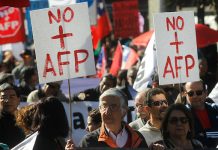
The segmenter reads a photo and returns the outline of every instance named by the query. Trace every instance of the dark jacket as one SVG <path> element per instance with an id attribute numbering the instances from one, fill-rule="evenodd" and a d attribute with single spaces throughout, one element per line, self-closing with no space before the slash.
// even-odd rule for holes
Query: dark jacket
<path id="1" fill-rule="evenodd" d="M 21 100 L 22 101 L 26 102 L 27 100 L 27 96 L 33 91 L 37 89 L 35 87 L 31 88 L 26 82 L 22 81 L 19 86 L 19 92 Z"/>
<path id="2" fill-rule="evenodd" d="M 11 148 L 15 146 L 23 140 L 25 139 L 25 135 L 22 129 L 17 126 L 16 124 L 15 117 L 12 115 L 8 113 L 4 112 L 2 112 L 0 118 L 0 143 L 2 143 L 6 144 Z"/>
<path id="3" fill-rule="evenodd" d="M 216 145 L 218 145 L 218 138 L 213 138 L 207 137 L 206 133 L 209 132 L 218 132 L 218 105 L 211 103 L 213 104 L 205 102 L 205 107 L 208 113 L 209 120 L 211 124 L 211 128 L 209 129 L 204 129 L 200 122 L 200 121 L 195 113 L 194 109 L 190 106 L 192 105 L 187 105 L 191 110 L 193 114 L 195 127 L 195 138 L 199 140 L 202 144 L 207 146 L 209 148 L 216 148 Z"/>
<path id="4" fill-rule="evenodd" d="M 107 131 L 106 131 L 104 126 L 102 126 L 102 127 L 84 136 L 79 145 L 79 147 L 85 148 L 94 147 L 106 147 L 117 148 L 116 144 L 113 142 L 112 138 L 108 135 Z M 129 140 L 130 143 L 127 144 L 131 145 L 127 147 L 129 148 L 148 148 L 148 147 L 145 141 L 143 136 L 137 131 L 132 129 L 128 124 L 125 124 L 125 128 L 126 128 L 130 139 Z"/>
<path id="5" fill-rule="evenodd" d="M 45 134 L 39 133 L 37 137 L 34 145 L 33 150 L 63 150 L 65 149 L 63 145 L 62 146 L 62 142 L 57 138 L 52 138 L 47 136 L 49 135 Z"/>
<path id="6" fill-rule="evenodd" d="M 73 96 L 73 100 L 76 101 L 99 101 L 99 98 L 101 94 L 100 91 L 99 86 L 98 86 L 95 88 L 88 89 L 77 94 Z"/>

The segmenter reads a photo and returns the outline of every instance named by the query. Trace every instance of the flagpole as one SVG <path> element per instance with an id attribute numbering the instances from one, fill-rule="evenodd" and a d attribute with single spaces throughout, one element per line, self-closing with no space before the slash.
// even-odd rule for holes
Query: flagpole
<path id="1" fill-rule="evenodd" d="M 69 99 L 69 103 L 70 117 L 70 123 L 69 136 L 71 140 L 72 138 L 72 115 L 71 117 L 72 113 L 72 101 L 71 92 L 70 79 L 68 79 L 68 87 Z"/>

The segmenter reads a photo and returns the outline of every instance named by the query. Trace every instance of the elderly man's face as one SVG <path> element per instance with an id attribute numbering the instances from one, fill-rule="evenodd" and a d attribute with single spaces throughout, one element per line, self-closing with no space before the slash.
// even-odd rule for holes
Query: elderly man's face
<path id="1" fill-rule="evenodd" d="M 207 95 L 205 90 L 203 90 L 203 84 L 200 82 L 188 82 L 187 84 L 186 82 L 185 88 L 186 92 L 185 90 L 186 98 L 190 104 L 191 104 L 193 108 L 198 109 L 204 109 L 204 103 L 206 98 L 206 94 Z"/>
<path id="2" fill-rule="evenodd" d="M 9 113 L 14 114 L 14 113 L 17 109 L 18 106 L 20 102 L 19 98 L 18 98 L 16 93 L 15 90 L 11 89 L 7 90 L 0 92 L 0 106 L 2 110 Z"/>
<path id="3" fill-rule="evenodd" d="M 115 129 L 121 125 L 121 121 L 122 121 L 125 114 L 124 113 L 121 108 L 120 99 L 119 97 L 115 96 L 104 96 L 100 101 L 100 110 L 102 121 L 105 125 L 107 128 L 112 129 L 110 128 Z"/>
<path id="4" fill-rule="evenodd" d="M 135 99 L 135 106 L 137 117 L 139 117 L 143 119 L 148 118 L 149 114 L 147 110 L 144 110 L 144 104 L 145 98 L 145 94 L 141 94 L 141 93 L 137 95 Z"/>

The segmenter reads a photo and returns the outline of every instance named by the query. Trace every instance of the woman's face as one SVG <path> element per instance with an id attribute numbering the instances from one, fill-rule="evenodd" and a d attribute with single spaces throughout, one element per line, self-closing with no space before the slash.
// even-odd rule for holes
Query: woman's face
<path id="1" fill-rule="evenodd" d="M 189 121 L 185 114 L 181 111 L 179 110 L 176 110 L 172 111 L 169 117 L 168 122 L 167 130 L 169 133 L 170 138 L 186 138 L 188 133 L 190 130 Z"/>

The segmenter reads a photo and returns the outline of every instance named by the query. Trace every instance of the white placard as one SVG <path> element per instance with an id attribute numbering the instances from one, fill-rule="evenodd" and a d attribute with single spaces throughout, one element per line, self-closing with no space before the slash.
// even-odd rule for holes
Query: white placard
<path id="1" fill-rule="evenodd" d="M 91 36 L 89 19 L 88 14 L 88 7 L 86 2 L 77 4 L 59 7 L 54 7 L 54 8 L 31 11 L 31 19 L 33 30 L 33 34 L 36 53 L 37 65 L 38 69 L 39 81 L 40 83 L 44 83 L 62 80 L 72 78 L 90 75 L 96 74 Z"/>
<path id="2" fill-rule="evenodd" d="M 172 12 L 170 13 L 160 13 L 155 15 L 154 18 L 155 33 L 156 41 L 157 55 L 157 59 L 159 79 L 159 85 L 178 83 L 183 83 L 189 81 L 195 81 L 199 80 L 199 72 L 197 52 L 196 39 L 195 27 L 194 20 L 194 12 Z"/>

